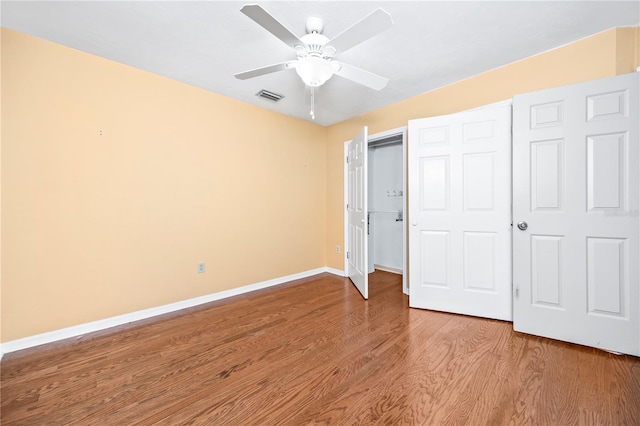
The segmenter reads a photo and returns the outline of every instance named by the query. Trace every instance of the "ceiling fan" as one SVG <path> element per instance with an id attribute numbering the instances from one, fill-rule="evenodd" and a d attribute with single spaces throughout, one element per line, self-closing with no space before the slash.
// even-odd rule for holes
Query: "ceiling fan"
<path id="1" fill-rule="evenodd" d="M 381 8 L 377 9 L 339 34 L 331 40 L 322 34 L 324 25 L 322 19 L 315 17 L 309 17 L 306 22 L 306 34 L 300 38 L 295 35 L 286 27 L 260 6 L 256 4 L 250 4 L 242 7 L 240 11 L 295 50 L 297 59 L 246 71 L 235 74 L 235 77 L 242 80 L 289 69 L 295 69 L 297 73 L 305 84 L 311 88 L 312 104 L 311 115 L 314 119 L 313 103 L 314 99 L 314 89 L 322 85 L 334 74 L 375 90 L 382 90 L 387 84 L 389 79 L 348 64 L 335 60 L 335 56 L 386 30 L 393 25 L 392 17 Z"/>

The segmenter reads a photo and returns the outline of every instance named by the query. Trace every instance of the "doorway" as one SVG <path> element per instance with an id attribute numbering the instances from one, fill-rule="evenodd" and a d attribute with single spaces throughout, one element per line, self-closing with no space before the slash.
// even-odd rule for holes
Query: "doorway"
<path id="1" fill-rule="evenodd" d="M 358 210 L 358 200 L 363 198 L 366 226 L 364 238 L 356 239 L 358 220 L 345 220 L 345 263 L 348 277 L 350 269 L 358 271 L 356 259 L 366 259 L 364 263 L 365 275 L 379 270 L 402 275 L 402 292 L 408 295 L 407 264 L 407 227 L 404 219 L 406 208 L 406 126 L 368 136 L 362 132 L 352 141 L 345 143 L 345 201 L 348 216 L 351 210 Z M 363 133 L 366 141 L 366 154 L 358 159 L 354 148 Z M 367 289 L 367 280 L 357 279 L 355 284 L 366 299 Z M 356 169 L 365 170 L 366 178 L 361 180 L 354 178 Z M 362 189 L 366 193 L 364 197 L 357 196 Z M 347 162 L 351 145 L 351 163 Z M 355 161 L 362 162 L 361 167 L 356 167 Z M 364 247 L 359 248 L 359 242 L 364 241 Z M 348 267 L 353 264 L 353 268 Z"/>
<path id="2" fill-rule="evenodd" d="M 368 144 L 369 167 L 368 172 L 368 227 L 369 259 L 368 272 L 372 273 L 376 269 L 403 275 L 404 254 L 403 249 L 403 229 L 404 215 L 403 154 L 402 135 L 398 134 L 388 138 L 370 140 Z"/>

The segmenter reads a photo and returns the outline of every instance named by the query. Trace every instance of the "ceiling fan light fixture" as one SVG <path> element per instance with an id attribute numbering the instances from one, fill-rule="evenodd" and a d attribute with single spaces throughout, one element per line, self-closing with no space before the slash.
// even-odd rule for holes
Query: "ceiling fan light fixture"
<path id="1" fill-rule="evenodd" d="M 334 72 L 331 62 L 316 56 L 308 56 L 298 60 L 296 71 L 305 84 L 312 87 L 318 87 L 324 84 L 327 80 L 333 76 Z"/>
<path id="2" fill-rule="evenodd" d="M 386 86 L 388 79 L 347 64 L 334 60 L 335 54 L 349 49 L 385 30 L 392 26 L 393 22 L 390 15 L 381 8 L 375 10 L 330 40 L 322 34 L 324 25 L 323 20 L 318 17 L 309 17 L 306 22 L 306 34 L 301 37 L 297 36 L 259 5 L 255 4 L 247 4 L 240 11 L 290 47 L 294 49 L 297 59 L 263 67 L 235 74 L 235 77 L 242 80 L 293 68 L 305 84 L 310 87 L 311 99 L 311 106 L 310 113 L 311 119 L 315 119 L 315 89 L 321 86 L 335 74 L 375 90 L 380 90 Z M 268 100 L 272 98 L 267 95 Z"/>

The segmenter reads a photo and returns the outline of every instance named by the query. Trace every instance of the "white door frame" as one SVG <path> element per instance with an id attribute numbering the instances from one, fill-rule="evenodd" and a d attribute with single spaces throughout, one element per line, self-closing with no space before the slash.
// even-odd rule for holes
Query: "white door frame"
<path id="1" fill-rule="evenodd" d="M 381 132 L 368 136 L 367 143 L 396 135 L 402 135 L 403 177 L 403 223 L 402 227 L 403 231 L 403 270 L 402 279 L 403 293 L 409 295 L 408 283 L 409 283 L 408 277 L 407 234 L 407 200 L 408 202 L 406 183 L 407 143 L 407 125 L 390 130 Z M 344 245 L 344 255 L 345 275 L 346 271 L 347 259 L 346 254 L 349 250 L 348 243 L 348 223 L 346 206 L 348 202 L 348 167 L 346 160 L 348 153 L 348 148 L 347 144 L 351 141 L 344 141 L 343 163 L 344 167 L 343 175 L 344 187 L 343 217 L 344 229 L 343 233 Z"/>

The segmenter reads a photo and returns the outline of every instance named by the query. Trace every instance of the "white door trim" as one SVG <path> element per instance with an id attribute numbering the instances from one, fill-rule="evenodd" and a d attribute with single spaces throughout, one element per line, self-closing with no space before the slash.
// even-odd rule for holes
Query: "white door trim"
<path id="1" fill-rule="evenodd" d="M 343 216 L 343 259 L 344 265 L 345 277 L 348 276 L 347 257 L 347 253 L 349 249 L 348 236 L 348 217 L 347 206 L 349 198 L 349 194 L 348 167 L 347 161 L 348 153 L 348 145 L 350 141 L 345 141 L 343 151 L 343 194 L 344 196 L 342 208 Z"/>

